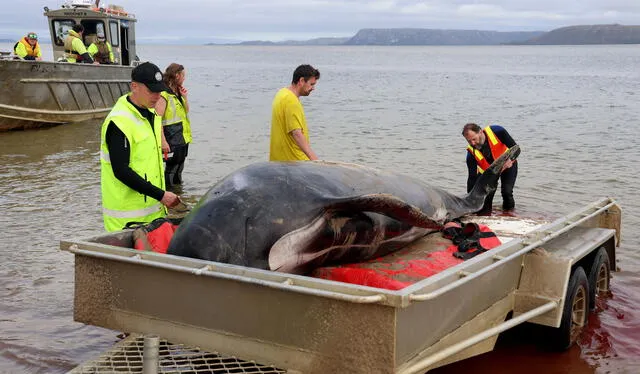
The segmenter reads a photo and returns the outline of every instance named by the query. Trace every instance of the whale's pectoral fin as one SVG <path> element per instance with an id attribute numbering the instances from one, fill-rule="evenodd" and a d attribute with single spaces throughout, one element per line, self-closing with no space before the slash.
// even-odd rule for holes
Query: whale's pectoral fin
<path id="1" fill-rule="evenodd" d="M 444 206 L 440 208 L 434 207 L 434 212 L 429 214 L 399 198 L 390 194 L 368 194 L 333 203 L 327 208 L 348 211 L 356 211 L 371 212 L 381 214 L 412 226 L 437 230 L 441 228 L 447 217 L 447 212 Z"/>
<path id="2" fill-rule="evenodd" d="M 360 262 L 387 254 L 405 246 L 416 239 L 425 235 L 432 230 L 418 228 L 376 213 L 352 211 L 325 210 L 321 215 L 309 224 L 284 235 L 273 244 L 269 250 L 268 261 L 269 269 L 281 272 L 303 274 L 317 267 L 338 263 Z"/>
<path id="3" fill-rule="evenodd" d="M 342 248 L 347 251 L 362 242 L 371 242 L 369 236 L 375 224 L 366 214 L 358 212 L 344 212 L 332 210 L 325 210 L 322 214 L 309 224 L 284 235 L 273 244 L 269 251 L 268 260 L 270 270 L 291 273 L 305 273 L 311 265 L 315 267 L 320 266 L 330 259 L 344 256 L 338 248 Z"/>

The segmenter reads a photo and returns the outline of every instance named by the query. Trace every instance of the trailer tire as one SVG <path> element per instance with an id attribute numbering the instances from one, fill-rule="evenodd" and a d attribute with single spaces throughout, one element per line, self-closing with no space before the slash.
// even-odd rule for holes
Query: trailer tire
<path id="1" fill-rule="evenodd" d="M 595 257 L 591 266 L 588 278 L 590 292 L 589 305 L 590 310 L 595 310 L 596 298 L 604 295 L 609 291 L 610 283 L 610 260 L 607 252 L 604 247 L 600 247 L 597 251 Z"/>
<path id="2" fill-rule="evenodd" d="M 568 349 L 577 341 L 580 334 L 587 323 L 589 310 L 589 285 L 587 277 L 583 268 L 579 266 L 573 270 L 567 289 L 566 297 L 563 309 L 560 327 L 553 329 L 549 340 L 551 349 L 555 351 L 563 351 Z"/>

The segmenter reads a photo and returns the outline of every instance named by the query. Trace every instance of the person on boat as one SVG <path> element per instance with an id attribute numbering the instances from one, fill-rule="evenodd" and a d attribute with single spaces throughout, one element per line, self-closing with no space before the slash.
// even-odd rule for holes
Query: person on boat
<path id="1" fill-rule="evenodd" d="M 300 96 L 308 96 L 314 89 L 317 82 L 320 78 L 320 72 L 310 65 L 300 65 L 294 71 L 291 86 L 280 89 L 276 94 L 272 104 L 272 112 L 269 161 L 315 160 L 319 159 L 310 144 L 308 130 L 303 107 L 300 101 Z"/>
<path id="2" fill-rule="evenodd" d="M 67 62 L 76 63 L 76 62 L 85 63 L 94 63 L 93 59 L 87 51 L 87 50 L 82 39 L 82 36 L 84 32 L 84 27 L 80 24 L 75 24 L 71 31 L 70 29 L 66 38 L 65 37 L 64 45 L 66 56 Z"/>
<path id="3" fill-rule="evenodd" d="M 489 166 L 492 162 L 516 144 L 510 134 L 501 126 L 496 125 L 488 126 L 483 129 L 478 125 L 474 123 L 468 123 L 463 127 L 462 135 L 468 141 L 466 162 L 468 170 L 467 188 L 467 192 L 471 191 L 477 179 Z M 508 160 L 500 176 L 501 192 L 503 203 L 503 210 L 508 211 L 513 210 L 515 206 L 515 201 L 513 195 L 513 190 L 516 180 L 518 170 L 516 160 Z M 492 205 L 495 191 L 487 195 L 483 208 L 477 214 L 490 215 L 492 211 Z"/>
<path id="4" fill-rule="evenodd" d="M 34 60 L 38 61 L 42 60 L 42 56 L 39 43 L 38 42 L 38 35 L 34 32 L 29 32 L 26 36 L 18 41 L 14 46 L 14 54 L 24 60 Z"/>
<path id="5" fill-rule="evenodd" d="M 98 31 L 97 36 L 97 41 L 91 44 L 87 49 L 88 52 L 92 58 L 100 64 L 114 64 L 114 56 L 111 45 L 106 39 L 105 35 L 103 31 Z"/>
<path id="6" fill-rule="evenodd" d="M 164 81 L 169 89 L 161 93 L 162 98 L 157 101 L 155 108 L 157 113 L 162 117 L 163 133 L 163 151 L 165 155 L 165 181 L 168 189 L 172 189 L 174 186 L 182 184 L 182 174 L 184 167 L 185 160 L 188 154 L 188 148 L 192 140 L 191 128 L 188 114 L 189 110 L 188 95 L 188 90 L 183 86 L 186 76 L 186 72 L 183 65 L 175 63 L 171 63 L 166 69 L 164 75 Z"/>
<path id="7" fill-rule="evenodd" d="M 120 97 L 102 124 L 100 161 L 101 165 L 101 188 L 104 226 L 107 231 L 117 231 L 133 223 L 147 223 L 167 215 L 167 209 L 178 205 L 181 201 L 175 193 L 163 190 L 165 185 L 162 157 L 162 128 L 161 117 L 156 114 L 153 108 L 161 96 L 160 92 L 166 90 L 161 71 L 156 65 L 150 62 L 145 62 L 135 67 L 131 74 L 131 92 Z"/>

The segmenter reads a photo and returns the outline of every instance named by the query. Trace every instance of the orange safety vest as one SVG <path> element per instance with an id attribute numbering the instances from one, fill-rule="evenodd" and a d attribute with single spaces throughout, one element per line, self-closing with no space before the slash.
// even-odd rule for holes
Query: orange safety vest
<path id="1" fill-rule="evenodd" d="M 483 130 L 489 143 L 490 150 L 494 160 L 498 158 L 509 149 L 504 143 L 503 144 L 488 125 Z M 473 146 L 467 145 L 467 151 L 473 155 L 476 160 L 477 164 L 477 170 L 478 174 L 482 174 L 490 165 L 489 163 L 479 150 L 472 147 Z"/>
<path id="2" fill-rule="evenodd" d="M 26 47 L 27 56 L 38 57 L 39 48 L 39 44 L 36 42 L 35 46 L 33 48 L 31 45 L 28 41 L 26 37 L 18 41 Z"/>

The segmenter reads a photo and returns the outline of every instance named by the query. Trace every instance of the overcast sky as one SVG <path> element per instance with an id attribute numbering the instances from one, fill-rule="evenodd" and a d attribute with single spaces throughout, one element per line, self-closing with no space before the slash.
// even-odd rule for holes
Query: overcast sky
<path id="1" fill-rule="evenodd" d="M 414 28 L 471 29 L 505 31 L 546 31 L 559 27 L 571 25 L 617 23 L 627 25 L 640 25 L 640 0 L 379 0 L 157 0 L 116 0 L 112 2 L 102 1 L 101 5 L 112 3 L 123 6 L 127 10 L 136 14 L 138 42 L 192 43 L 255 40 L 303 40 L 319 37 L 351 37 L 361 28 Z M 21 0 L 8 7 L 5 3 L 0 12 L 0 38 L 18 38 L 30 30 L 47 34 L 46 21 L 42 11 L 43 7 L 56 8 L 63 4 L 62 0 Z"/>

